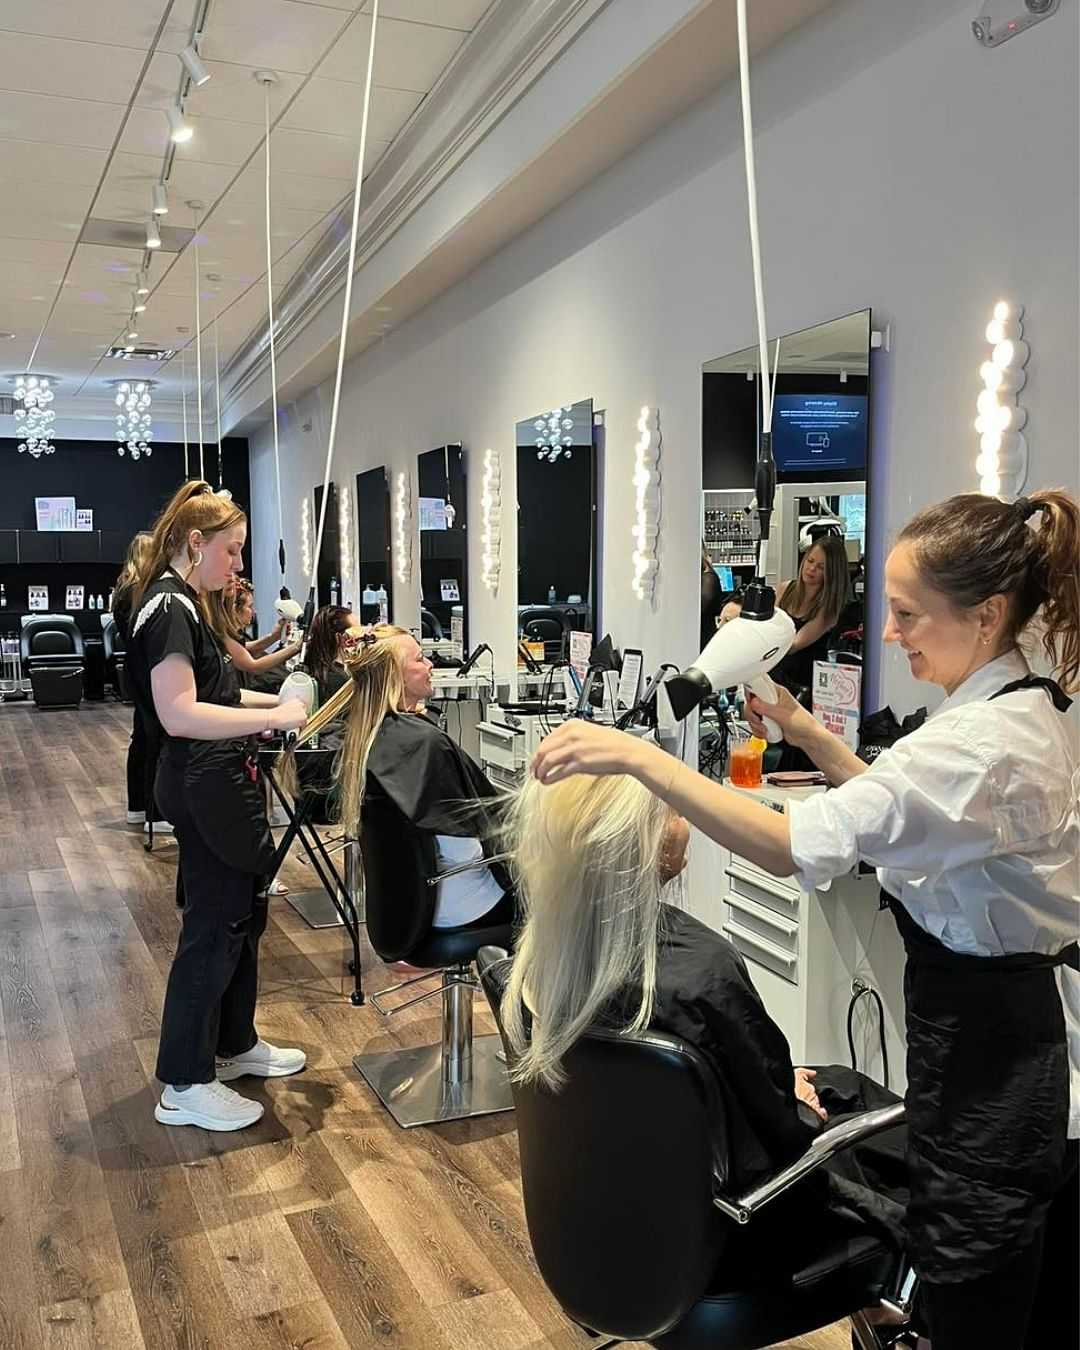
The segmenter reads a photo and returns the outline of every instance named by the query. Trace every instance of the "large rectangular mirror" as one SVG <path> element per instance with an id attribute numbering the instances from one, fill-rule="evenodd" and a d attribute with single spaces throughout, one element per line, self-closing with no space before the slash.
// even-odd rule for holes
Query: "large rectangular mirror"
<path id="1" fill-rule="evenodd" d="M 461 444 L 449 444 L 418 455 L 417 513 L 418 517 L 421 600 L 421 636 L 423 640 L 453 643 L 455 656 L 458 660 L 468 651 L 466 478 L 463 451 Z"/>
<path id="2" fill-rule="evenodd" d="M 336 486 L 332 481 L 329 485 L 324 531 L 316 572 L 316 602 L 319 607 L 332 603 L 350 603 L 354 597 L 342 597 L 339 570 L 339 531 L 338 498 Z M 318 529 L 324 489 L 320 483 L 314 490 L 314 511 L 311 534 L 311 547 L 315 549 L 318 539 Z"/>
<path id="3" fill-rule="evenodd" d="M 771 674 L 810 706 L 814 662 L 834 659 L 856 665 L 862 663 L 868 479 L 871 313 L 864 310 L 781 338 L 773 407 L 773 447 L 778 483 L 768 549 L 767 577 L 799 630 L 794 648 Z M 702 542 L 701 641 L 709 637 L 724 606 L 754 574 L 757 520 L 749 511 L 761 425 L 760 363 L 757 345 L 704 364 L 702 392 Z M 769 343 L 769 361 L 777 359 L 775 343 Z"/>
<path id="4" fill-rule="evenodd" d="M 544 642 L 546 660 L 561 660 L 566 647 L 566 634 L 574 629 L 596 633 L 599 577 L 597 526 L 597 458 L 594 443 L 592 399 L 553 409 L 516 423 L 517 523 L 518 570 L 517 575 L 518 636 Z"/>
<path id="5" fill-rule="evenodd" d="M 391 557 L 391 525 L 389 476 L 384 465 L 356 475 L 358 550 L 357 586 L 360 592 L 359 614 L 364 623 L 390 623 L 393 615 Z"/>

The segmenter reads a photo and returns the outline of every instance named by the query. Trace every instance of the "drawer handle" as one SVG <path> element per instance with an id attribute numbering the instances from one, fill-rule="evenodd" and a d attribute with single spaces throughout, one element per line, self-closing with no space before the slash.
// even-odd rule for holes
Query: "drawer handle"
<path id="1" fill-rule="evenodd" d="M 799 924 L 785 919 L 772 910 L 748 898 L 730 892 L 725 898 L 730 908 L 746 913 L 789 937 L 797 937 L 799 930 Z"/>
<path id="2" fill-rule="evenodd" d="M 758 888 L 790 904 L 797 904 L 801 893 L 775 884 L 770 884 L 768 879 L 757 874 L 752 874 L 742 870 L 731 867 L 725 869 L 725 874 L 729 879 L 742 881 Z"/>
<path id="3" fill-rule="evenodd" d="M 798 962 L 798 957 L 785 952 L 767 939 L 759 938 L 737 924 L 729 922 L 727 926 L 728 934 L 754 947 L 789 966 L 796 966 Z"/>

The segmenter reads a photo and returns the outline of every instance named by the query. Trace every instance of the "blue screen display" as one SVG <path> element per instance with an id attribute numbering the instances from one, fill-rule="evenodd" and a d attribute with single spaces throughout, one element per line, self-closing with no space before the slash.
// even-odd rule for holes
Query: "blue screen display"
<path id="1" fill-rule="evenodd" d="M 713 569 L 719 580 L 722 590 L 726 592 L 734 591 L 735 587 L 733 572 L 731 567 L 713 564 Z"/>
<path id="2" fill-rule="evenodd" d="M 863 395 L 809 394 L 777 394 L 774 399 L 773 416 L 773 452 L 778 473 L 810 471 L 864 470 L 866 465 L 867 420 L 867 397 Z"/>

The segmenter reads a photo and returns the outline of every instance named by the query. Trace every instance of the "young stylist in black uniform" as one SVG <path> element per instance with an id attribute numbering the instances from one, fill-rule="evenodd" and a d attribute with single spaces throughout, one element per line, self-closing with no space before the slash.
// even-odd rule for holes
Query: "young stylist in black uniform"
<path id="1" fill-rule="evenodd" d="M 949 697 L 924 725 L 867 767 L 788 696 L 766 711 L 838 786 L 775 815 L 633 737 L 574 721 L 543 742 L 533 766 L 542 782 L 576 772 L 632 774 L 711 837 L 777 875 L 797 875 L 808 889 L 848 873 L 859 860 L 874 864 L 906 948 L 908 1158 L 911 1192 L 907 1233 L 934 1350 L 1047 1350 L 1078 1345 L 1077 1152 L 1080 1135 L 1080 765 L 1068 699 L 1056 682 L 1032 675 L 1017 642 L 1039 613 L 1045 654 L 1066 688 L 1076 688 L 1080 666 L 1077 562 L 1080 557 L 1080 514 L 1075 498 L 1057 490 L 1009 504 L 976 494 L 958 497 L 922 512 L 902 532 L 885 566 L 889 612 L 884 637 L 904 649 L 914 678 L 940 684 Z"/>
<path id="2" fill-rule="evenodd" d="M 183 926 L 167 985 L 156 1074 L 165 1086 L 154 1114 L 160 1123 L 232 1131 L 258 1121 L 264 1108 L 224 1084 L 245 1075 L 272 1077 L 298 1072 L 306 1063 L 303 1051 L 277 1048 L 259 1038 L 254 1026 L 258 945 L 268 915 L 262 880 L 274 856 L 254 754 L 258 735 L 301 728 L 305 719 L 304 706 L 294 699 L 279 705 L 276 696 L 242 691 L 222 643 L 204 618 L 203 595 L 222 588 L 240 567 L 247 522 L 242 510 L 202 482 L 189 482 L 179 490 L 154 527 L 152 559 L 133 600 L 128 666 L 137 703 L 158 720 L 166 733 L 155 788 L 156 801 L 175 828 L 184 883 Z"/>

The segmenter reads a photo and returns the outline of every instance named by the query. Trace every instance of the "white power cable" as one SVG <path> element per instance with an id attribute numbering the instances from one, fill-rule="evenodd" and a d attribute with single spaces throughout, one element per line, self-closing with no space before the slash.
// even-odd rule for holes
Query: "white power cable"
<path id="1" fill-rule="evenodd" d="M 769 376 L 764 289 L 760 253 L 752 118 L 749 83 L 749 60 L 746 11 L 746 0 L 736 0 L 737 8 L 738 41 L 744 148 L 750 235 L 760 367 L 762 375 L 762 431 L 767 434 L 771 431 L 773 383 Z"/>
<path id="2" fill-rule="evenodd" d="M 187 409 L 186 374 L 186 357 L 187 343 L 181 349 L 181 384 L 183 419 L 184 468 L 185 480 L 190 477 L 189 460 L 189 445 Z"/>
<path id="3" fill-rule="evenodd" d="M 218 488 L 221 489 L 223 485 L 223 461 L 221 419 L 220 366 L 218 324 L 218 314 L 215 313 L 213 324 L 215 361 L 215 386 L 216 420 L 218 455 Z"/>
<path id="4" fill-rule="evenodd" d="M 195 229 L 193 239 L 194 247 L 193 251 L 195 278 L 196 371 L 197 391 L 197 405 L 200 479 L 205 479 L 204 452 L 204 438 L 202 392 L 201 327 L 199 247 L 199 211 L 202 205 L 189 202 L 195 219 Z"/>
<path id="5" fill-rule="evenodd" d="M 340 335 L 334 391 L 332 403 L 322 497 L 316 541 L 309 584 L 309 596 L 314 600 L 317 574 L 324 531 L 340 401 L 341 388 L 350 314 L 364 164 L 369 115 L 379 0 L 373 0 L 371 25 L 360 139 L 354 195 L 343 313 Z"/>
<path id="6" fill-rule="evenodd" d="M 265 226 L 269 351 L 271 382 L 272 426 L 279 534 L 279 564 L 283 581 L 285 574 L 285 555 L 279 441 L 276 359 L 276 344 L 273 287 L 271 212 L 271 127 L 270 92 L 273 81 L 270 72 L 258 71 L 256 76 L 264 86 L 265 156 Z"/>

